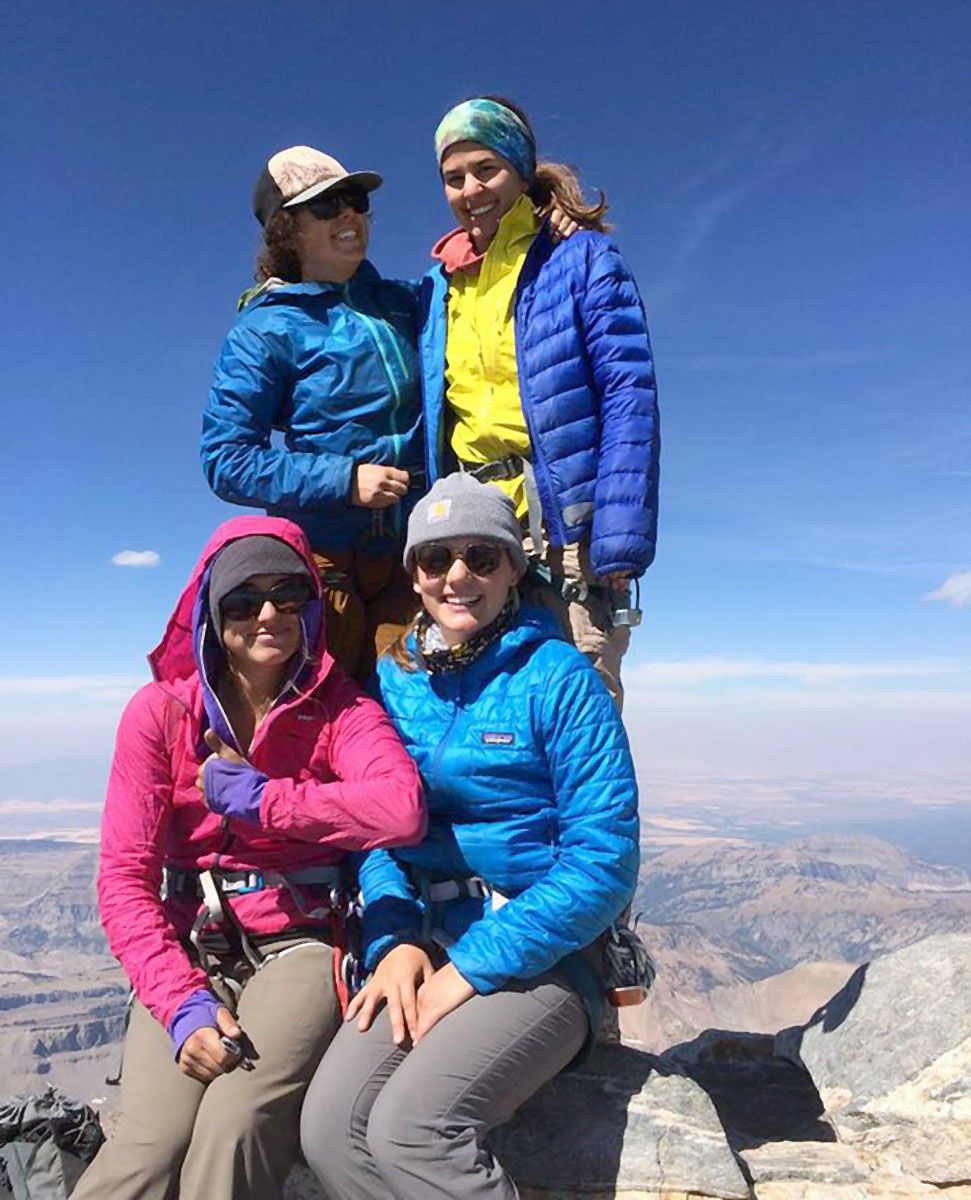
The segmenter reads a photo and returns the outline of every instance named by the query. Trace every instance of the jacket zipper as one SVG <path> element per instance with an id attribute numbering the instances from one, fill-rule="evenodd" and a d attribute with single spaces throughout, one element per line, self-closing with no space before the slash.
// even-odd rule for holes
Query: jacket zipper
<path id="1" fill-rule="evenodd" d="M 525 320 L 519 320 L 523 281 L 527 274 L 527 265 L 534 256 L 538 257 L 537 245 L 544 234 L 545 224 L 538 233 L 526 256 L 518 278 L 514 294 L 514 329 L 515 351 L 521 404 L 529 435 L 532 461 L 543 515 L 549 514 L 556 526 L 555 532 L 563 539 L 565 535 L 562 514 L 553 501 L 548 468 L 532 419 L 531 406 L 526 384 L 528 379 L 521 355 L 521 333 L 525 335 Z M 555 530 L 547 529 L 548 534 Z"/>
<path id="2" fill-rule="evenodd" d="M 440 787 L 441 783 L 438 778 L 442 757 L 448 743 L 452 736 L 460 714 L 463 708 L 461 700 L 461 680 L 456 678 L 456 688 L 453 700 L 453 711 L 443 736 L 435 752 L 429 772 L 429 777 L 435 787 Z"/>
<path id="3" fill-rule="evenodd" d="M 400 460 L 401 440 L 397 425 L 397 412 L 401 405 L 401 387 L 396 377 L 386 349 L 378 322 L 353 303 L 349 285 L 344 288 L 344 301 L 360 319 L 367 330 L 376 348 L 391 389 L 391 403 L 389 417 L 395 451 L 395 463 Z M 406 367 L 400 347 L 390 334 L 385 333 L 385 337 L 389 340 L 403 377 L 406 373 Z"/>
<path id="4" fill-rule="evenodd" d="M 447 405 L 445 375 L 445 359 L 447 344 L 449 281 L 443 267 L 439 265 L 437 278 L 432 288 L 441 288 L 441 305 L 433 295 L 428 314 L 420 334 L 420 353 L 423 365 L 422 376 L 423 390 L 425 378 L 436 383 L 423 398 L 426 429 L 426 450 L 425 455 L 427 482 L 429 486 L 440 477 L 445 457 L 445 426 Z M 434 430 L 428 416 L 433 402 L 436 406 Z M 443 353 L 436 353 L 440 344 Z"/>
<path id="5" fill-rule="evenodd" d="M 232 737 L 234 745 L 231 747 L 250 765 L 247 754 L 239 745 L 236 732 L 222 705 L 215 688 L 210 682 L 206 673 L 206 666 L 203 651 L 203 647 L 208 626 L 208 622 L 206 619 L 201 627 L 198 654 L 198 660 L 202 669 L 201 673 L 203 685 L 212 697 L 225 723 L 227 729 Z"/>

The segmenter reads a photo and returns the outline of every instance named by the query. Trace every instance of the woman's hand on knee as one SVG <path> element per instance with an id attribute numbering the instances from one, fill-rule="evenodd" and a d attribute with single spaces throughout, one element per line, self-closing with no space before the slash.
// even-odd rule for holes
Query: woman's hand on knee
<path id="1" fill-rule="evenodd" d="M 413 1032 L 413 1041 L 417 1044 L 440 1020 L 459 1007 L 476 994 L 474 988 L 450 961 L 435 974 L 434 978 L 420 989 L 417 1002 L 418 1012 L 417 1025 Z"/>
<path id="2" fill-rule="evenodd" d="M 394 1043 L 399 1046 L 409 1037 L 414 1041 L 418 1026 L 417 990 L 434 974 L 435 969 L 427 952 L 419 946 L 408 943 L 397 946 L 384 957 L 365 986 L 353 999 L 348 1007 L 346 1019 L 350 1020 L 359 1015 L 358 1028 L 362 1033 L 369 1028 L 383 1001 L 387 1005 Z"/>
<path id="3" fill-rule="evenodd" d="M 183 1073 L 205 1084 L 226 1073 L 238 1065 L 239 1055 L 226 1048 L 220 1040 L 224 1036 L 236 1040 L 241 1036 L 242 1030 L 227 1008 L 222 1007 L 217 1010 L 216 1017 L 218 1028 L 208 1026 L 197 1029 L 185 1039 L 179 1054 L 178 1063 Z"/>

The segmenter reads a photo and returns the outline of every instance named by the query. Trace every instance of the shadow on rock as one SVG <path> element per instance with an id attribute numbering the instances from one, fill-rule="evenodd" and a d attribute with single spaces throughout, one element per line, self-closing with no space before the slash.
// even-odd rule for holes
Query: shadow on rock
<path id="1" fill-rule="evenodd" d="M 737 1151 L 755 1148 L 767 1142 L 786 1141 L 835 1142 L 837 1138 L 832 1126 L 823 1118 L 824 1105 L 813 1079 L 804 1067 L 776 1054 L 774 1036 L 708 1029 L 692 1041 L 680 1044 L 666 1051 L 661 1061 L 672 1064 L 704 1089 L 713 1103 L 731 1146 Z"/>
<path id="2" fill-rule="evenodd" d="M 751 1194 L 709 1098 L 677 1065 L 623 1045 L 598 1046 L 587 1062 L 563 1074 L 524 1105 L 512 1122 L 492 1133 L 495 1150 L 521 1187 L 541 1188 L 542 1194 L 690 1192 L 743 1200 Z"/>

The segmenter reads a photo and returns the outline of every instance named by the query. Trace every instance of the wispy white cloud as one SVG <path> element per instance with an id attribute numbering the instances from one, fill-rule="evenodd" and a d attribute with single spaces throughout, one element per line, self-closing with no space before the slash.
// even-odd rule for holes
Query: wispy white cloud
<path id="1" fill-rule="evenodd" d="M 134 690 L 145 682 L 144 676 L 116 675 L 77 674 L 60 676 L 20 676 L 0 675 L 0 699 L 11 698 L 19 701 L 45 697 L 65 697 L 72 696 L 113 700 L 130 696 Z"/>
<path id="2" fill-rule="evenodd" d="M 110 561 L 115 565 L 124 567 L 147 568 L 158 567 L 161 563 L 161 556 L 156 550 L 135 550 L 125 549 L 113 555 Z"/>
<path id="3" fill-rule="evenodd" d="M 63 799 L 42 801 L 21 799 L 0 800 L 0 816 L 7 817 L 11 815 L 46 815 L 67 812 L 102 812 L 104 802 Z"/>
<path id="4" fill-rule="evenodd" d="M 671 688 L 691 688 L 728 681 L 757 684 L 767 681 L 782 681 L 809 687 L 827 687 L 881 680 L 925 680 L 962 675 L 971 672 L 971 663 L 958 659 L 916 659 L 860 662 L 844 661 L 819 662 L 792 660 L 769 660 L 715 657 L 642 663 L 627 670 L 625 677 L 631 685 Z"/>
<path id="5" fill-rule="evenodd" d="M 674 246 L 666 273 L 651 283 L 651 294 L 657 304 L 659 295 L 669 300 L 685 291 L 690 286 L 693 262 L 711 241 L 719 228 L 735 213 L 741 210 L 753 195 L 767 190 L 798 167 L 818 149 L 824 132 L 822 127 L 800 131 L 793 130 L 784 144 L 761 135 L 750 126 L 740 133 L 732 150 L 676 191 L 693 193 L 699 197 L 687 206 L 679 199 L 684 211 L 681 233 Z"/>
<path id="6" fill-rule="evenodd" d="M 884 777 L 889 773 L 967 775 L 967 731 L 971 718 L 971 675 L 950 675 L 931 680 L 873 678 L 808 686 L 790 681 L 747 678 L 677 686 L 653 681 L 637 667 L 625 670 L 626 699 L 624 716 L 636 761 L 647 777 L 660 770 L 769 772 L 870 773 Z"/>
<path id="7" fill-rule="evenodd" d="M 922 596 L 924 601 L 942 601 L 954 608 L 963 608 L 971 606 L 971 572 L 965 572 L 951 575 L 938 587 Z"/>

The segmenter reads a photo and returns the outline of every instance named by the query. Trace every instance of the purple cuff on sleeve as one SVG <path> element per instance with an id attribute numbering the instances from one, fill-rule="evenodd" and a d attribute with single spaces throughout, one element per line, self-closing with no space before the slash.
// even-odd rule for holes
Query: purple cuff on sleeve
<path id="1" fill-rule="evenodd" d="M 198 1029 L 205 1027 L 217 1028 L 216 1011 L 222 1006 L 207 989 L 199 989 L 194 992 L 178 1007 L 169 1024 L 168 1031 L 173 1043 L 176 1062 L 187 1038 Z"/>
<path id="2" fill-rule="evenodd" d="M 219 815 L 244 819 L 258 825 L 260 821 L 260 806 L 264 789 L 270 778 L 247 763 L 236 763 L 214 756 L 205 761 L 203 776 L 205 800 L 208 808 Z"/>

